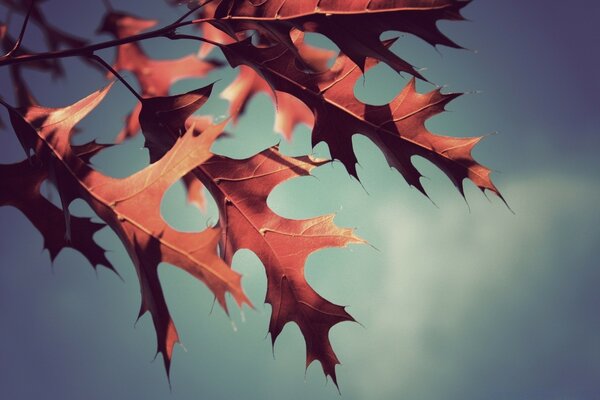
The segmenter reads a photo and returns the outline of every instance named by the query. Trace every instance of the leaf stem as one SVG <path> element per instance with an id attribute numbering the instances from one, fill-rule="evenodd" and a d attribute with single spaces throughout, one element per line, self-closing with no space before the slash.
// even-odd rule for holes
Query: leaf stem
<path id="1" fill-rule="evenodd" d="M 19 34 L 18 38 L 10 51 L 7 52 L 4 56 L 0 57 L 0 60 L 10 57 L 12 54 L 18 50 L 22 42 L 28 22 L 32 11 L 34 2 L 36 0 L 30 0 L 30 4 L 25 17 L 21 30 Z"/>
<path id="2" fill-rule="evenodd" d="M 105 68 L 124 84 L 127 89 L 141 102 L 143 102 L 143 98 L 114 68 L 98 55 L 92 53 L 89 57 L 101 64 Z"/>
<path id="3" fill-rule="evenodd" d="M 182 39 L 186 39 L 195 40 L 207 43 L 213 45 L 217 47 L 222 47 L 222 44 L 199 36 L 190 35 L 186 34 L 172 34 L 166 37 L 173 40 Z"/>

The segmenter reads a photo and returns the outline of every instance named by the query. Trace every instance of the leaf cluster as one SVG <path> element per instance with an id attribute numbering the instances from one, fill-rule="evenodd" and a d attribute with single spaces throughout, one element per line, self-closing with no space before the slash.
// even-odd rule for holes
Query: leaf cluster
<path id="1" fill-rule="evenodd" d="M 238 76 L 220 95 L 230 102 L 229 114 L 234 124 L 256 94 L 267 92 L 277 109 L 275 130 L 289 139 L 298 123 L 312 127 L 312 146 L 325 141 L 333 159 L 340 161 L 357 180 L 356 161 L 351 138 L 358 131 L 371 139 L 411 186 L 426 194 L 411 158 L 420 155 L 440 168 L 462 193 L 465 178 L 481 189 L 501 195 L 490 179 L 490 170 L 475 161 L 470 153 L 480 138 L 462 138 L 438 135 L 429 131 L 424 124 L 460 94 L 443 92 L 439 89 L 419 94 L 415 79 L 427 80 L 415 68 L 389 49 L 396 41 L 379 39 L 385 31 L 399 31 L 416 35 L 432 45 L 459 47 L 436 28 L 439 20 L 462 20 L 460 11 L 469 2 L 454 0 L 210 0 L 191 2 L 189 11 L 172 24 L 157 29 L 157 22 L 114 10 L 108 3 L 98 31 L 113 36 L 111 41 L 93 44 L 62 31 L 48 21 L 38 1 L 0 0 L 8 9 L 26 16 L 19 37 L 11 37 L 5 24 L 0 26 L 0 39 L 6 54 L 0 58 L 0 67 L 9 70 L 14 89 L 14 105 L 0 99 L 8 112 L 13 130 L 29 158 L 16 164 L 0 164 L 0 205 L 17 207 L 39 230 L 52 259 L 66 246 L 78 250 L 94 265 L 115 269 L 92 237 L 105 225 L 111 228 L 124 245 L 136 269 L 142 294 L 140 316 L 150 312 L 157 335 L 157 352 L 162 354 L 167 374 L 178 335 L 165 300 L 157 270 L 160 263 L 167 262 L 188 272 L 206 285 L 226 312 L 228 293 L 239 306 L 252 304 L 243 291 L 241 275 L 231 268 L 232 257 L 239 249 L 251 249 L 264 264 L 268 282 L 265 302 L 272 306 L 269 330 L 273 344 L 287 322 L 295 322 L 306 341 L 306 367 L 316 360 L 337 385 L 335 366 L 340 363 L 329 341 L 329 331 L 337 323 L 354 320 L 345 308 L 322 297 L 306 281 L 303 268 L 308 255 L 321 249 L 364 243 L 351 229 L 337 227 L 332 214 L 298 221 L 282 217 L 268 207 L 267 198 L 276 185 L 299 176 L 309 175 L 313 169 L 330 161 L 307 156 L 290 158 L 273 146 L 242 161 L 210 153 L 211 145 L 222 135 L 229 120 L 217 124 L 201 110 L 213 92 L 213 84 L 183 94 L 169 95 L 173 84 L 184 78 L 202 77 L 226 65 L 210 55 L 218 49 L 231 67 L 239 67 Z M 115 145 L 142 133 L 152 162 L 144 169 L 124 179 L 108 177 L 94 168 L 90 159 L 113 144 L 72 144 L 79 122 L 105 99 L 114 82 L 70 105 L 52 109 L 39 104 L 23 76 L 23 68 L 35 68 L 56 77 L 65 74 L 60 59 L 79 56 L 111 78 L 120 80 L 138 100 L 115 139 Z M 204 208 L 203 188 L 207 189 L 219 208 L 219 222 L 198 233 L 183 233 L 171 228 L 160 215 L 160 203 L 168 188 L 182 178 L 190 201 Z M 381 62 L 413 78 L 389 104 L 375 106 L 361 102 L 354 94 L 355 85 L 365 72 Z M 158 60 L 148 56 L 140 41 L 158 37 L 199 41 L 198 52 L 178 59 Z M 42 31 L 48 51 L 35 54 L 22 44 L 29 19 Z M 104 223 L 69 215 L 69 205 L 76 199 L 83 199 Z M 306 44 L 305 32 L 321 33 L 337 45 L 339 54 Z M 50 181 L 59 191 L 62 207 L 50 203 L 39 191 L 44 181 Z M 109 64 L 96 53 L 103 48 L 115 48 L 115 61 Z M 120 74 L 127 70 L 140 88 L 139 92 Z M 180 33 L 187 25 L 196 29 L 195 34 Z"/>

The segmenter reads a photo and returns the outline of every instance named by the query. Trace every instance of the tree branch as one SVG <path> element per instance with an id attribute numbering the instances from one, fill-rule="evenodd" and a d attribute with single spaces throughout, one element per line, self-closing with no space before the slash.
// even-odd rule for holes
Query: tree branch
<path id="1" fill-rule="evenodd" d="M 175 35 L 175 30 L 182 27 L 213 20 L 212 18 L 187 21 L 177 22 L 155 30 L 123 38 L 75 48 L 51 52 L 47 52 L 0 59 L 0 66 L 19 64 L 42 60 L 65 58 L 90 55 L 99 50 L 116 47 L 125 44 L 142 41 L 153 38 L 162 37 L 170 38 Z M 189 35 L 180 35 L 198 40 L 201 38 Z M 213 41 L 212 44 L 219 45 Z"/>
<path id="2" fill-rule="evenodd" d="M 36 0 L 30 0 L 30 5 L 27 12 L 18 38 L 10 51 L 6 52 L 8 53 L 1 57 L 0 58 L 1 59 L 7 58 L 9 57 L 15 52 L 18 50 L 22 42 L 28 22 L 32 11 L 34 2 Z"/>

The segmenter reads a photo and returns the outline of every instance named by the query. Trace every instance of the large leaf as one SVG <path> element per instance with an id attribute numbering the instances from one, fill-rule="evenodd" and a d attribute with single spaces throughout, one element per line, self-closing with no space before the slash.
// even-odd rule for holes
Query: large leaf
<path id="1" fill-rule="evenodd" d="M 314 160 L 309 157 L 292 158 L 280 154 L 277 148 L 270 148 L 248 159 L 237 160 L 215 155 L 192 171 L 208 189 L 217 203 L 220 214 L 219 221 L 222 228 L 221 254 L 226 263 L 230 264 L 235 252 L 240 249 L 248 249 L 256 253 L 265 266 L 268 282 L 266 302 L 273 306 L 269 328 L 273 344 L 287 322 L 295 322 L 299 326 L 307 345 L 307 368 L 314 359 L 320 361 L 326 374 L 337 383 L 335 367 L 339 362 L 329 342 L 328 334 L 331 327 L 340 322 L 353 320 L 343 307 L 329 302 L 313 290 L 306 281 L 304 275 L 304 265 L 308 256 L 318 250 L 331 247 L 343 247 L 351 243 L 363 243 L 351 230 L 337 227 L 333 222 L 333 214 L 304 220 L 292 220 L 279 216 L 267 207 L 268 194 L 279 184 L 295 177 L 308 175 L 313 168 L 327 161 Z M 168 151 L 179 135 L 177 130 L 165 130 L 163 136 L 157 141 L 155 133 L 144 131 L 147 142 L 156 158 Z"/>
<path id="2" fill-rule="evenodd" d="M 438 89 L 422 95 L 416 91 L 414 79 L 409 82 L 401 93 L 389 104 L 378 106 L 363 103 L 354 96 L 355 83 L 362 78 L 362 71 L 345 54 L 340 54 L 331 70 L 313 73 L 298 68 L 295 55 L 286 45 L 279 44 L 268 47 L 256 47 L 247 39 L 228 45 L 223 44 L 222 48 L 231 65 L 249 65 L 258 72 L 277 90 L 289 93 L 304 102 L 315 114 L 315 125 L 312 135 L 314 145 L 323 140 L 328 144 L 332 157 L 341 161 L 352 175 L 356 177 L 356 158 L 352 146 L 352 137 L 356 132 L 366 134 L 382 149 L 390 165 L 399 170 L 409 184 L 424 192 L 420 179 L 421 175 L 411 162 L 411 157 L 416 155 L 424 157 L 442 169 L 463 194 L 463 179 L 469 179 L 482 190 L 489 190 L 500 196 L 499 192 L 490 179 L 490 170 L 476 162 L 471 155 L 471 150 L 481 138 L 464 138 L 434 135 L 425 126 L 426 120 L 443 111 L 446 104 L 460 95 L 458 94 L 444 94 Z M 368 59 L 364 69 L 368 69 L 377 64 L 376 60 Z M 384 43 L 388 47 L 392 44 L 391 40 Z"/>
<path id="3" fill-rule="evenodd" d="M 418 77 L 422 77 L 412 66 L 387 48 L 380 39 L 381 34 L 387 31 L 400 31 L 413 34 L 434 45 L 458 46 L 439 31 L 435 23 L 441 20 L 462 20 L 460 10 L 470 1 L 452 0 L 310 0 L 303 1 L 284 0 L 214 0 L 218 5 L 211 14 L 206 15 L 201 21 L 209 20 L 212 24 L 226 32 L 239 32 L 251 29 L 273 38 L 282 44 L 287 33 L 294 27 L 307 31 L 320 33 L 331 39 L 359 68 L 364 68 L 368 58 L 372 58 L 385 62 L 398 72 L 407 72 Z"/>
<path id="4" fill-rule="evenodd" d="M 34 106 L 19 110 L 8 107 L 13 127 L 24 145 L 34 150 L 38 159 L 52 172 L 63 203 L 66 207 L 74 198 L 82 198 L 102 220 L 114 230 L 126 248 L 137 270 L 142 292 L 142 303 L 140 315 L 150 311 L 157 334 L 157 351 L 163 354 L 165 368 L 169 371 L 173 345 L 179 339 L 167 307 L 158 277 L 158 267 L 161 262 L 167 262 L 186 271 L 206 284 L 223 307 L 227 309 L 225 295 L 228 291 L 240 306 L 249 302 L 241 288 L 240 275 L 228 267 L 215 252 L 220 236 L 220 228 L 210 228 L 200 233 L 184 233 L 173 230 L 160 216 L 160 203 L 165 192 L 172 184 L 211 157 L 210 145 L 221 132 L 224 125 L 212 126 L 204 131 L 203 135 L 195 135 L 191 130 L 177 141 L 162 159 L 143 170 L 125 179 L 117 179 L 105 176 L 89 167 L 75 152 L 70 143 L 70 137 L 76 124 L 100 103 L 107 93 L 108 87 L 91 95 L 68 107 L 53 109 Z"/>
<path id="5" fill-rule="evenodd" d="M 270 148 L 248 159 L 236 160 L 221 156 L 214 156 L 195 171 L 217 201 L 220 213 L 220 223 L 223 228 L 221 247 L 224 259 L 229 263 L 238 249 L 251 249 L 265 265 L 268 282 L 266 300 L 272 307 L 269 329 L 273 344 L 287 322 L 296 322 L 305 338 L 307 354 L 306 367 L 316 360 L 321 363 L 324 371 L 337 384 L 335 368 L 339 361 L 331 346 L 328 335 L 331 328 L 338 323 L 353 320 L 343 307 L 332 303 L 322 297 L 309 286 L 304 275 L 304 266 L 308 256 L 318 250 L 331 247 L 344 247 L 352 243 L 363 243 L 350 229 L 337 227 L 333 222 L 333 214 L 302 220 L 293 220 L 279 216 L 267 206 L 268 194 L 279 184 L 295 177 L 308 175 L 313 168 L 324 163 L 308 157 L 293 158 L 282 155 L 277 148 Z"/>

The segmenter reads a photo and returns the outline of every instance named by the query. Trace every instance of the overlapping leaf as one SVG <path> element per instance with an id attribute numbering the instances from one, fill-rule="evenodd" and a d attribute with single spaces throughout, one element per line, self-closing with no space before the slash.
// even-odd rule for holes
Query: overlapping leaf
<path id="1" fill-rule="evenodd" d="M 216 61 L 205 61 L 194 55 L 189 55 L 181 58 L 169 60 L 158 60 L 150 58 L 138 43 L 128 43 L 118 47 L 114 68 L 118 71 L 130 71 L 135 77 L 141 89 L 141 96 L 145 98 L 168 96 L 172 84 L 186 78 L 200 78 L 205 76 L 221 64 Z M 122 38 L 137 34 L 156 25 L 156 21 L 143 19 L 124 13 L 110 11 L 105 15 L 99 31 L 111 34 L 116 38 Z M 137 134 L 140 129 L 138 118 L 142 105 L 138 103 L 134 109 L 126 118 L 125 126 L 118 136 L 117 141 L 122 141 Z"/>
<path id="2" fill-rule="evenodd" d="M 490 178 L 490 170 L 477 163 L 471 155 L 471 150 L 481 138 L 462 138 L 434 135 L 425 128 L 425 120 L 443 111 L 446 104 L 460 94 L 444 94 L 438 89 L 425 94 L 417 93 L 414 78 L 391 103 L 381 106 L 368 105 L 361 102 L 354 96 L 354 86 L 362 76 L 362 71 L 344 54 L 339 55 L 333 67 L 327 71 L 316 73 L 307 72 L 298 68 L 295 55 L 287 46 L 280 44 L 269 47 L 256 47 L 247 39 L 221 47 L 232 66 L 243 64 L 251 66 L 265 78 L 276 89 L 293 95 L 310 107 L 315 116 L 315 125 L 312 135 L 314 145 L 323 140 L 328 144 L 332 157 L 341 161 L 352 175 L 356 177 L 356 158 L 352 146 L 352 136 L 358 132 L 367 135 L 381 148 L 390 164 L 400 171 L 409 184 L 424 192 L 420 179 L 421 175 L 411 162 L 411 157 L 417 155 L 426 158 L 444 171 L 462 193 L 462 181 L 468 178 L 482 190 L 489 190 L 500 195 Z M 366 70 L 377 64 L 377 60 L 369 59 L 365 65 Z M 383 44 L 387 46 L 393 44 L 391 40 Z"/>
<path id="3" fill-rule="evenodd" d="M 343 247 L 351 243 L 362 243 L 351 230 L 339 228 L 333 223 L 333 214 L 304 220 L 292 220 L 277 215 L 267 205 L 268 194 L 279 184 L 295 177 L 308 175 L 313 168 L 324 163 L 308 157 L 293 158 L 282 155 L 277 148 L 270 148 L 248 159 L 237 160 L 215 155 L 194 170 L 194 174 L 210 191 L 219 208 L 222 231 L 221 254 L 226 263 L 230 264 L 234 253 L 240 249 L 251 249 L 264 264 L 267 273 L 268 285 L 266 300 L 273 307 L 269 329 L 273 344 L 287 322 L 297 322 L 306 341 L 307 349 L 307 367 L 314 360 L 320 361 L 326 374 L 336 382 L 335 366 L 339 363 L 329 341 L 328 334 L 331 327 L 340 322 L 353 320 L 343 307 L 332 303 L 323 298 L 310 287 L 304 278 L 304 264 L 311 253 L 327 247 Z M 147 142 L 156 157 L 167 151 L 178 136 L 178 129 L 163 130 L 164 136 L 157 140 L 155 132 L 144 130 Z"/>
<path id="4" fill-rule="evenodd" d="M 260 92 L 265 92 L 271 97 L 276 107 L 275 125 L 274 130 L 282 134 L 286 139 L 290 140 L 295 127 L 300 124 L 305 124 L 312 127 L 314 123 L 313 113 L 300 101 L 290 94 L 280 91 L 275 91 L 258 73 L 248 66 L 241 65 L 236 79 L 222 92 L 221 96 L 230 102 L 230 113 L 235 122 L 245 110 L 250 100 Z M 333 52 L 313 47 L 304 43 L 304 35 L 300 31 L 292 30 L 291 37 L 299 63 L 314 72 L 326 70 L 329 59 L 333 56 Z"/>
<path id="5" fill-rule="evenodd" d="M 307 366 L 316 359 L 337 385 L 335 366 L 340 363 L 329 341 L 329 330 L 338 323 L 353 320 L 344 308 L 321 297 L 305 282 L 304 269 L 307 256 L 321 249 L 363 242 L 351 230 L 335 226 L 332 214 L 303 220 L 288 219 L 274 213 L 267 205 L 268 194 L 279 184 L 295 177 L 309 175 L 311 170 L 324 162 L 310 157 L 286 157 L 273 147 L 242 161 L 214 155 L 208 150 L 225 125 L 212 126 L 209 118 L 191 115 L 208 100 L 213 85 L 170 97 L 171 84 L 180 79 L 205 76 L 221 63 L 189 56 L 174 60 L 152 60 L 135 41 L 118 46 L 115 70 L 132 72 L 139 84 L 143 99 L 129 116 L 118 138 L 119 142 L 143 130 L 152 165 L 125 179 L 108 178 L 90 167 L 89 158 L 105 147 L 94 142 L 81 146 L 70 145 L 75 125 L 101 102 L 109 89 L 101 90 L 68 107 L 53 109 L 38 106 L 23 78 L 20 65 L 9 66 L 19 109 L 7 106 L 14 129 L 27 154 L 36 153 L 32 160 L 10 165 L 0 165 L 0 205 L 11 205 L 21 210 L 41 232 L 52 259 L 66 246 L 80 250 L 92 264 L 112 268 L 92 236 L 104 225 L 69 215 L 69 203 L 80 197 L 120 237 L 136 268 L 142 292 L 141 315 L 150 312 L 157 334 L 157 351 L 161 353 L 168 373 L 174 344 L 179 340 L 157 275 L 160 262 L 172 263 L 205 283 L 226 311 L 225 293 L 230 293 L 239 306 L 249 303 L 241 288 L 240 275 L 228 267 L 236 250 L 248 249 L 256 253 L 265 266 L 268 281 L 266 301 L 273 307 L 269 327 L 273 344 L 287 323 L 296 322 L 306 340 Z M 413 66 L 389 50 L 394 40 L 381 41 L 380 35 L 389 30 L 411 33 L 433 45 L 457 46 L 437 29 L 437 21 L 463 19 L 459 12 L 469 1 L 449 0 L 214 0 L 202 3 L 197 24 L 202 26 L 206 40 L 198 53 L 204 58 L 215 44 L 221 48 L 231 65 L 241 67 L 238 77 L 221 95 L 230 102 L 230 113 L 235 122 L 253 96 L 265 91 L 277 105 L 276 130 L 289 137 L 297 123 L 313 126 L 312 145 L 325 140 L 333 157 L 341 161 L 352 175 L 358 178 L 351 135 L 364 133 L 382 149 L 390 165 L 399 170 L 408 183 L 425 192 L 410 158 L 421 155 L 444 171 L 462 193 L 463 179 L 469 179 L 482 190 L 500 194 L 490 179 L 490 171 L 475 161 L 470 152 L 480 138 L 462 138 L 434 135 L 424 126 L 427 119 L 443 111 L 446 104 L 458 96 L 436 90 L 423 94 L 417 92 L 414 78 L 388 105 L 377 106 L 361 103 L 354 95 L 354 88 L 364 71 L 383 61 L 395 70 L 423 78 Z M 160 203 L 166 189 L 183 178 L 190 201 L 203 205 L 202 188 L 207 187 L 219 207 L 219 225 L 199 233 L 181 233 L 170 228 L 160 216 Z M 100 30 L 120 39 L 151 29 L 157 22 L 110 10 L 104 17 Z M 63 45 L 81 47 L 85 42 L 54 28 L 45 18 L 38 3 L 33 3 L 30 16 L 42 31 L 52 51 Z M 323 33 L 342 50 L 332 68 L 327 67 L 331 53 L 304 44 L 303 32 Z M 47 179 L 58 188 L 63 210 L 41 196 L 40 185 Z M 56 73 L 61 66 L 53 61 L 39 60 L 29 65 Z M 24 13 L 29 5 L 13 0 L 0 0 L 4 5 Z M 0 24 L 0 33 L 5 49 L 11 49 L 13 41 Z M 250 31 L 256 32 L 258 45 L 253 44 Z M 29 53 L 21 46 L 14 55 Z"/>
<path id="6" fill-rule="evenodd" d="M 19 110 L 8 107 L 15 131 L 26 148 L 31 148 L 49 171 L 53 173 L 63 204 L 67 206 L 75 198 L 83 198 L 96 214 L 110 226 L 120 238 L 134 263 L 139 277 L 142 293 L 141 315 L 150 311 L 157 334 L 157 351 L 162 353 L 167 372 L 169 369 L 173 346 L 178 337 L 167 307 L 158 277 L 158 267 L 161 262 L 170 263 L 186 271 L 206 284 L 215 295 L 220 304 L 226 309 L 225 293 L 229 292 L 240 306 L 249 302 L 241 289 L 240 276 L 223 262 L 216 252 L 216 247 L 220 237 L 220 228 L 211 228 L 199 233 L 183 233 L 174 230 L 167 225 L 160 215 L 160 203 L 164 193 L 170 186 L 211 156 L 209 149 L 215 138 L 221 133 L 223 126 L 213 126 L 205 130 L 201 136 L 190 131 L 177 141 L 162 159 L 136 174 L 124 179 L 116 179 L 105 176 L 89 167 L 75 152 L 70 144 L 70 139 L 74 126 L 100 102 L 107 92 L 108 87 L 66 108 L 52 109 L 34 106 Z"/>
<path id="7" fill-rule="evenodd" d="M 48 171 L 28 160 L 13 164 L 0 164 L 0 206 L 12 206 L 18 208 L 30 221 L 42 236 L 44 243 L 44 248 L 48 249 L 51 261 L 55 259 L 63 248 L 72 248 L 82 253 L 89 261 L 93 267 L 102 266 L 113 269 L 112 264 L 106 259 L 104 249 L 97 245 L 93 238 L 94 234 L 104 227 L 104 224 L 92 222 L 90 218 L 70 217 L 70 227 L 67 229 L 63 211 L 40 194 L 40 188 L 43 182 L 48 179 Z"/>
<path id="8" fill-rule="evenodd" d="M 350 1 L 328 0 L 308 0 L 304 1 L 286 0 L 214 0 L 218 5 L 211 14 L 206 16 L 214 26 L 226 32 L 238 32 L 248 30 L 257 30 L 263 34 L 272 37 L 275 42 L 284 43 L 290 41 L 286 37 L 291 28 L 295 27 L 306 31 L 320 33 L 331 39 L 359 68 L 364 68 L 368 57 L 385 62 L 398 72 L 406 72 L 418 77 L 422 77 L 412 66 L 387 48 L 380 39 L 381 34 L 387 31 L 399 31 L 413 34 L 434 45 L 458 46 L 439 31 L 435 23 L 441 20 L 463 20 L 460 11 L 470 1 L 454 0 L 356 0 Z"/>

